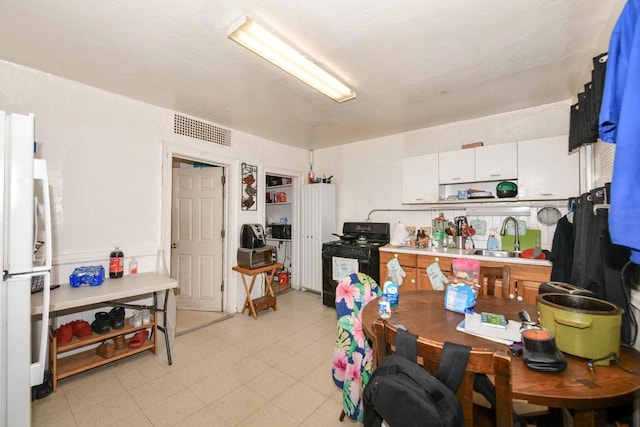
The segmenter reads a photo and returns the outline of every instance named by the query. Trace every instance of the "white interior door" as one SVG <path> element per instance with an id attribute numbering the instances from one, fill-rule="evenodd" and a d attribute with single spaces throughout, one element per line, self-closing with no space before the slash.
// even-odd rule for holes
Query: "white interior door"
<path id="1" fill-rule="evenodd" d="M 223 245 L 222 239 L 223 217 L 223 167 L 208 167 L 204 168 L 174 168 L 173 173 L 172 232 L 171 275 L 179 281 L 179 294 L 176 299 L 177 309 L 216 311 L 222 311 L 222 289 Z"/>

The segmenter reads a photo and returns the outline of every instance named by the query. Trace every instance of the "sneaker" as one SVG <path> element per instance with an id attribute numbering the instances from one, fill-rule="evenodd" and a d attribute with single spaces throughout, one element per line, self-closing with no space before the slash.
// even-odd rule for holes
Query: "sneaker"
<path id="1" fill-rule="evenodd" d="M 134 311 L 130 319 L 129 320 L 129 325 L 134 327 L 138 327 L 142 325 L 142 315 L 141 311 L 137 310 L 138 311 Z"/>
<path id="2" fill-rule="evenodd" d="M 151 322 L 151 317 L 150 310 L 146 309 L 144 309 L 141 314 L 142 320 L 142 324 L 145 325 L 150 324 Z"/>

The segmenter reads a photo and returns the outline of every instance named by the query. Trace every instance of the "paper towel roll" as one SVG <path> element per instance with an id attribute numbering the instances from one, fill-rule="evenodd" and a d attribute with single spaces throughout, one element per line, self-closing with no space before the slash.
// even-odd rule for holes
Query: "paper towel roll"
<path id="1" fill-rule="evenodd" d="M 391 236 L 390 243 L 391 245 L 398 246 L 402 245 L 409 236 L 408 232 L 405 225 L 401 222 L 398 222 L 395 226 L 393 232 Z"/>

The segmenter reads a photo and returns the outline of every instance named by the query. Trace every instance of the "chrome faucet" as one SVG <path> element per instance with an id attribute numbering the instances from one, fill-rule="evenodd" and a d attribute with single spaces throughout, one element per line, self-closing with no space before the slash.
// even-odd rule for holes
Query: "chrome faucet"
<path id="1" fill-rule="evenodd" d="M 520 246 L 519 237 L 519 229 L 518 222 L 514 217 L 510 216 L 503 221 L 502 227 L 500 233 L 501 236 L 504 236 L 506 232 L 506 226 L 509 221 L 513 221 L 515 228 L 514 249 L 515 251 L 519 251 Z"/>

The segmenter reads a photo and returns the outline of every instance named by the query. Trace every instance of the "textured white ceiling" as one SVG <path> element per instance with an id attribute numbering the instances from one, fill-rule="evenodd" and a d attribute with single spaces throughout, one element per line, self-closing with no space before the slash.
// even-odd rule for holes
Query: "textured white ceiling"
<path id="1" fill-rule="evenodd" d="M 298 0 L 57 0 L 0 0 L 0 58 L 173 110 L 224 126 L 302 148 L 315 149 L 569 99 L 576 95 L 590 78 L 592 57 L 607 50 L 609 36 L 625 0 L 485 0 Z M 247 14 L 356 89 L 357 99 L 338 104 L 226 38 L 228 26 L 242 14 Z"/>

